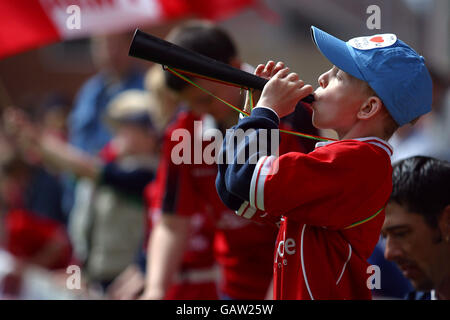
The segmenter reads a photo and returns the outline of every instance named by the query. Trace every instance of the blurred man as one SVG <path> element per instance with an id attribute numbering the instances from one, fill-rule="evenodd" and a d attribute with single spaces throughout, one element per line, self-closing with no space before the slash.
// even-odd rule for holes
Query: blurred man
<path id="1" fill-rule="evenodd" d="M 76 147 L 94 156 L 112 139 L 112 133 L 102 121 L 107 106 L 116 95 L 128 89 L 144 89 L 144 70 L 140 69 L 137 60 L 128 57 L 129 42 L 132 37 L 131 33 L 112 35 L 104 35 L 93 38 L 91 48 L 93 62 L 98 72 L 84 83 L 77 94 L 68 123 L 69 142 Z M 75 182 L 72 176 L 64 176 L 63 209 L 67 216 L 72 209 L 74 198 Z"/>
<path id="2" fill-rule="evenodd" d="M 410 279 L 416 291 L 409 293 L 406 299 L 419 300 L 450 300 L 450 199 L 449 195 L 450 185 L 450 163 L 427 157 L 418 156 L 402 160 L 393 166 L 393 191 L 389 202 L 386 208 L 386 218 L 383 226 L 382 233 L 386 240 L 385 258 L 389 260 L 396 262 L 406 277 Z"/>
<path id="3" fill-rule="evenodd" d="M 128 57 L 127 50 L 131 38 L 131 34 L 128 33 L 124 34 L 100 36 L 92 39 L 91 49 L 93 62 L 98 71 L 98 73 L 88 80 L 81 88 L 76 98 L 73 111 L 70 115 L 69 124 L 69 138 L 71 143 L 77 147 L 91 154 L 96 154 L 111 138 L 111 131 L 102 121 L 107 105 L 117 94 L 128 89 L 144 89 L 143 79 L 144 75 L 143 71 L 137 65 L 136 59 L 132 59 Z"/>

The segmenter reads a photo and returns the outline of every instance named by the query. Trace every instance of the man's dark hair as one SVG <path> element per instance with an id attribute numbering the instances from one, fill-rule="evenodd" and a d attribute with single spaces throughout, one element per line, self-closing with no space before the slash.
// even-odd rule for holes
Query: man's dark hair
<path id="1" fill-rule="evenodd" d="M 393 165 L 393 191 L 389 200 L 395 202 L 402 206 L 406 207 L 408 211 L 422 215 L 427 224 L 434 229 L 438 226 L 438 218 L 443 211 L 450 203 L 450 163 L 445 161 L 423 156 L 415 156 L 398 162 Z"/>
<path id="2" fill-rule="evenodd" d="M 172 31 L 167 38 L 167 40 L 177 45 L 219 61 L 225 63 L 229 64 L 233 58 L 237 56 L 237 51 L 233 42 L 228 33 L 215 25 L 208 22 L 197 21 L 188 23 L 177 28 Z M 182 90 L 187 84 L 185 81 L 166 71 L 165 74 L 166 83 L 168 87 L 178 92 Z"/>

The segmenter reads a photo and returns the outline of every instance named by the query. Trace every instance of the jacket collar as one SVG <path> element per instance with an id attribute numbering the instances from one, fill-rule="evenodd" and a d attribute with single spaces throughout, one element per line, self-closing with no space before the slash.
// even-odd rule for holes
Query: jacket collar
<path id="1" fill-rule="evenodd" d="M 346 139 L 347 140 L 355 140 L 364 142 L 369 143 L 378 147 L 382 149 L 387 153 L 389 157 L 392 157 L 393 153 L 393 147 L 387 142 L 377 137 L 362 137 L 364 138 Z M 328 145 L 334 143 L 344 141 L 346 140 L 341 140 L 339 141 L 332 141 L 320 142 L 316 143 L 315 148 L 316 148 Z"/>

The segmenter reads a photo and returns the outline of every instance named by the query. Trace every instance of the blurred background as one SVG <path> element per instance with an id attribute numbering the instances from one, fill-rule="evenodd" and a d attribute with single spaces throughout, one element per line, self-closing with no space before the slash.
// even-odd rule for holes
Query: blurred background
<path id="1" fill-rule="evenodd" d="M 344 40 L 359 36 L 381 33 L 394 33 L 424 56 L 434 80 L 433 112 L 422 119 L 414 127 L 406 126 L 390 140 L 396 150 L 393 161 L 416 154 L 430 155 L 450 161 L 450 2 L 446 0 L 275 0 L 245 1 L 213 1 L 201 10 L 201 1 L 182 1 L 178 8 L 166 8 L 177 1 L 161 1 L 161 6 L 172 13 L 156 17 L 153 13 L 136 19 L 124 18 L 124 23 L 117 23 L 115 27 L 105 21 L 104 28 L 94 26 L 89 33 L 60 34 L 58 38 L 50 38 L 28 43 L 2 54 L 3 44 L 8 38 L 8 49 L 12 47 L 16 29 L 33 28 L 33 37 L 38 38 L 40 32 L 47 32 L 38 20 L 20 21 L 31 16 L 34 7 L 25 5 L 18 11 L 22 1 L 0 5 L 0 17 L 7 15 L 10 19 L 1 19 L 0 50 L 0 109 L 2 113 L 12 106 L 26 112 L 28 122 L 36 122 L 52 131 L 63 140 L 67 141 L 91 154 L 100 151 L 84 142 L 70 139 L 68 132 L 72 118 L 83 113 L 73 113 L 74 106 L 80 103 L 80 88 L 103 67 L 100 52 L 113 52 L 115 63 L 131 64 L 143 74 L 152 64 L 127 57 L 129 42 L 136 27 L 159 37 L 164 37 L 176 25 L 191 18 L 205 18 L 214 20 L 234 37 L 242 59 L 253 66 L 271 60 L 282 60 L 306 82 L 317 86 L 317 77 L 330 68 L 330 64 L 317 50 L 311 40 L 309 28 L 314 25 Z M 34 170 L 41 160 L 31 152 L 25 152 L 6 136 L 8 120 L 5 116 L 0 131 L 0 234 L 3 248 L 0 252 L 0 297 L 43 299 L 104 297 L 97 290 L 67 290 L 67 276 L 65 266 L 78 263 L 72 252 L 72 241 L 67 234 L 69 216 L 74 204 L 64 198 L 64 186 L 69 179 L 65 173 L 46 168 L 44 172 Z M 46 212 L 38 222 L 20 213 L 9 216 L 10 209 L 19 207 L 18 202 L 31 202 L 29 207 Z M 373 4 L 380 8 L 380 29 L 368 30 L 367 21 L 372 14 L 365 11 Z M 46 263 L 38 255 L 42 247 L 58 253 L 59 262 Z M 97 39 L 105 34 L 120 40 L 118 48 L 109 47 Z M 47 248 L 45 243 L 57 240 L 64 245 L 58 248 Z M 35 224 L 43 224 L 40 233 L 35 235 L 30 231 Z M 45 197 L 35 192 L 42 189 L 50 190 Z M 30 250 L 40 240 L 43 245 Z M 321 132 L 331 138 L 334 132 Z M 19 265 L 12 261 L 16 258 L 20 260 Z M 37 2 L 45 7 L 46 1 Z M 24 239 L 23 234 L 29 235 L 29 239 Z"/>

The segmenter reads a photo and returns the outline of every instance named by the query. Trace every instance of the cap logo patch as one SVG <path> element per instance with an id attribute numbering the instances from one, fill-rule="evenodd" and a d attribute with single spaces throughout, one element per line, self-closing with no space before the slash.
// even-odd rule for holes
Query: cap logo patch
<path id="1" fill-rule="evenodd" d="M 373 42 L 377 42 L 379 43 L 384 42 L 384 41 L 383 37 L 377 36 L 373 37 L 369 40 Z"/>
<path id="2" fill-rule="evenodd" d="M 364 37 L 360 37 L 354 38 L 348 41 L 348 44 L 354 48 L 360 50 L 369 50 L 377 48 L 382 48 L 392 46 L 397 40 L 396 34 L 382 34 L 378 35 Z"/>

